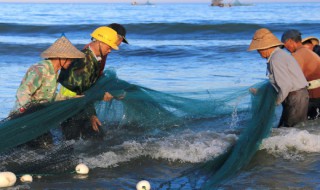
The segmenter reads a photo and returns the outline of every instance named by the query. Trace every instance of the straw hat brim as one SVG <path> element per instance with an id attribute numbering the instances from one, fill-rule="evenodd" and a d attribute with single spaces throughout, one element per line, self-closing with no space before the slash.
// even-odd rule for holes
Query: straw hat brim
<path id="1" fill-rule="evenodd" d="M 270 48 L 274 47 L 283 46 L 283 43 L 281 42 L 270 44 L 263 44 L 259 43 L 251 42 L 250 47 L 249 45 L 248 51 L 259 50 L 267 49 Z"/>
<path id="2" fill-rule="evenodd" d="M 86 55 L 79 50 L 64 36 L 63 36 L 58 39 L 47 49 L 43 52 L 42 51 L 41 57 L 46 58 L 73 58 L 71 59 L 78 58 L 84 58 L 85 56 Z"/>
<path id="3" fill-rule="evenodd" d="M 301 40 L 303 41 L 300 42 L 304 43 L 305 43 L 305 42 L 310 40 L 313 45 L 319 45 L 319 39 L 313 36 L 308 36 L 310 37 L 307 37 Z"/>
<path id="4" fill-rule="evenodd" d="M 284 45 L 283 44 L 275 35 L 271 33 L 268 29 L 263 28 L 256 31 L 249 46 L 248 51 L 259 50 L 267 49 L 273 47 L 280 46 Z"/>

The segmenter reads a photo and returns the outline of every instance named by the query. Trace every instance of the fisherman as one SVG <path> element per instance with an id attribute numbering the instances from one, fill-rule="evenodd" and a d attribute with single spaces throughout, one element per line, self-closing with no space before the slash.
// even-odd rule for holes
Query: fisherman
<path id="1" fill-rule="evenodd" d="M 86 45 L 82 51 L 87 57 L 83 60 L 75 60 L 70 68 L 66 70 L 62 70 L 58 80 L 63 86 L 61 90 L 62 96 L 70 96 L 81 95 L 94 84 L 102 74 L 105 66 L 107 56 L 111 51 L 111 49 L 118 50 L 121 42 L 128 43 L 125 37 L 126 31 L 122 25 L 115 23 L 105 26 L 99 27 L 93 31 L 91 35 L 93 41 Z M 96 115 L 94 107 L 93 105 L 88 108 L 76 116 L 69 119 L 62 123 L 62 131 L 65 139 L 67 140 L 83 138 L 83 139 L 92 138 L 101 138 L 104 136 L 99 128 L 102 124 Z M 103 99 L 105 101 L 109 101 L 114 97 L 110 93 L 106 92 Z M 122 99 L 120 95 L 117 99 Z M 92 126 L 88 125 L 89 122 Z"/>
<path id="2" fill-rule="evenodd" d="M 42 52 L 41 57 L 45 58 L 45 59 L 36 64 L 31 66 L 28 70 L 23 79 L 17 91 L 16 96 L 16 105 L 14 111 L 13 110 L 8 117 L 13 118 L 23 114 L 33 107 L 40 104 L 54 101 L 56 96 L 57 84 L 58 86 L 57 80 L 59 73 L 59 69 L 67 69 L 70 65 L 73 59 L 83 59 L 85 55 L 74 46 L 71 43 L 63 34 L 62 36 L 53 43 L 49 48 Z M 34 142 L 40 143 L 44 143 L 52 141 L 50 133 L 48 133 L 42 136 L 41 136 Z"/>
<path id="3" fill-rule="evenodd" d="M 272 34 L 267 28 L 263 28 L 256 31 L 253 37 L 250 45 L 248 51 L 257 50 L 262 57 L 267 59 L 267 69 L 269 80 L 277 92 L 278 96 L 276 102 L 277 105 L 282 104 L 283 108 L 281 118 L 279 123 L 279 127 L 292 127 L 298 123 L 306 120 L 307 118 L 308 103 L 309 99 L 307 88 L 308 83 L 305 78 L 301 69 L 295 59 L 290 55 L 280 48 L 283 45 L 274 34 Z M 255 93 L 257 89 L 251 89 L 252 92 Z"/>
<path id="4" fill-rule="evenodd" d="M 319 39 L 315 37 L 312 36 L 302 39 L 302 41 L 301 41 L 304 46 L 308 48 L 314 52 L 319 56 L 320 56 L 320 52 Z"/>
<path id="5" fill-rule="evenodd" d="M 311 50 L 307 48 L 302 45 L 301 34 L 298 30 L 290 29 L 283 33 L 281 41 L 283 42 L 286 49 L 291 52 L 292 56 L 296 59 L 302 70 L 306 79 L 311 83 L 315 80 L 320 79 L 320 57 L 315 53 Z M 320 115 L 320 85 L 316 88 L 311 86 L 308 90 L 310 99 L 309 100 L 308 115 L 308 119 L 317 119 Z"/>

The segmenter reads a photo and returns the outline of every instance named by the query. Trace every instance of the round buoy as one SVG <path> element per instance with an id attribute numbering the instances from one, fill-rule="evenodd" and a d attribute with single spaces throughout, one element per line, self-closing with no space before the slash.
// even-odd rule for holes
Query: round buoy
<path id="1" fill-rule="evenodd" d="M 78 174 L 88 174 L 89 172 L 89 168 L 84 164 L 78 164 L 75 169 Z"/>
<path id="2" fill-rule="evenodd" d="M 150 190 L 151 188 L 151 186 L 149 182 L 145 180 L 141 180 L 143 181 L 138 182 L 136 186 L 136 189 L 139 190 Z"/>
<path id="3" fill-rule="evenodd" d="M 32 182 L 33 180 L 32 176 L 28 174 L 21 176 L 20 179 L 21 182 Z"/>
<path id="4" fill-rule="evenodd" d="M 14 185 L 16 181 L 16 175 L 14 173 L 10 172 L 0 172 L 0 187 L 9 187 Z"/>

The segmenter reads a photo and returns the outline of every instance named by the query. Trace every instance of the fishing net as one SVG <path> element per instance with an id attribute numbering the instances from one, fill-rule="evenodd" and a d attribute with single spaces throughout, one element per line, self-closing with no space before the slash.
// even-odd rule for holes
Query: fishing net
<path id="1" fill-rule="evenodd" d="M 140 136 L 160 136 L 173 130 L 185 127 L 196 127 L 198 121 L 212 120 L 231 117 L 242 122 L 243 130 L 237 143 L 224 154 L 191 171 L 184 174 L 184 178 L 192 173 L 196 176 L 201 174 L 204 188 L 209 188 L 222 182 L 234 174 L 250 161 L 262 140 L 270 130 L 274 108 L 275 94 L 271 86 L 266 84 L 258 86 L 258 93 L 251 98 L 252 106 L 250 106 L 250 96 L 247 88 L 208 91 L 204 92 L 172 93 L 161 92 L 126 82 L 118 78 L 114 70 L 108 70 L 99 79 L 96 84 L 86 91 L 83 97 L 70 99 L 46 104 L 36 105 L 29 109 L 25 114 L 3 120 L 0 124 L 0 162 L 1 168 L 20 173 L 57 173 L 67 171 L 78 161 L 74 151 L 73 142 L 63 140 L 59 132 L 53 146 L 45 147 L 33 147 L 27 146 L 29 142 L 49 132 L 59 131 L 60 124 L 69 118 L 83 114 L 85 118 L 91 115 L 84 111 L 94 105 L 96 113 L 103 122 L 102 130 L 105 134 L 115 129 L 119 131 L 125 130 L 125 134 L 117 132 L 118 134 L 130 139 Z M 115 98 L 109 102 L 101 101 L 105 92 L 110 92 Z M 112 143 L 122 143 L 126 138 L 118 138 L 115 134 Z"/>
<path id="2" fill-rule="evenodd" d="M 251 106 L 248 112 L 251 118 L 244 123 L 244 127 L 236 143 L 219 156 L 203 164 L 194 167 L 184 172 L 181 176 L 160 185 L 159 189 L 171 188 L 173 184 L 177 184 L 177 181 L 184 181 L 179 185 L 175 185 L 175 189 L 183 189 L 187 187 L 194 189 L 216 189 L 233 176 L 249 163 L 251 159 L 259 148 L 262 140 L 268 136 L 271 131 L 271 129 L 274 125 L 275 109 L 276 105 L 275 104 L 277 95 L 273 87 L 268 83 L 260 83 L 255 86 L 258 92 L 251 97 Z"/>

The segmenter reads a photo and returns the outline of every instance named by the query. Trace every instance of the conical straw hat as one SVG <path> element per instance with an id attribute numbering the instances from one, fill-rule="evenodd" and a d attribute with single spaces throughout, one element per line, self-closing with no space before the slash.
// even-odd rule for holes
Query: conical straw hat
<path id="1" fill-rule="evenodd" d="M 308 37 L 307 37 L 303 39 L 302 38 L 302 43 L 303 45 L 306 41 L 310 40 L 313 45 L 319 45 L 319 39 L 315 37 L 311 36 L 310 36 Z"/>
<path id="2" fill-rule="evenodd" d="M 248 51 L 266 49 L 271 47 L 283 45 L 283 43 L 274 35 L 267 29 L 265 28 L 263 28 L 256 31 L 253 37 L 250 45 L 248 49 Z"/>
<path id="3" fill-rule="evenodd" d="M 83 58 L 86 56 L 74 46 L 72 44 L 63 34 L 63 36 L 56 40 L 48 49 L 43 52 L 42 51 L 41 57 L 46 58 Z"/>

